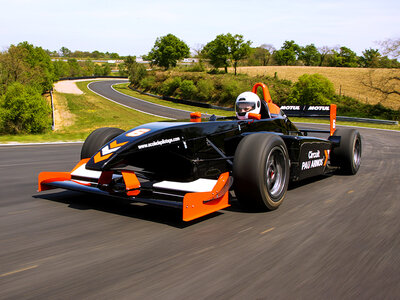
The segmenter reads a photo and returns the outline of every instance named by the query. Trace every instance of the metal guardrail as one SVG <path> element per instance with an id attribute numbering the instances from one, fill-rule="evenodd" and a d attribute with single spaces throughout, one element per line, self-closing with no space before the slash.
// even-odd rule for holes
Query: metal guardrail
<path id="1" fill-rule="evenodd" d="M 337 116 L 337 120 L 343 121 L 354 122 L 359 122 L 376 124 L 391 125 L 397 125 L 400 123 L 397 121 L 387 120 L 375 119 L 363 118 L 351 117 L 341 116 Z"/>
<path id="2" fill-rule="evenodd" d="M 78 77 L 65 77 L 59 78 L 59 81 L 64 80 L 71 80 L 88 79 L 105 78 L 125 79 L 128 79 L 128 77 L 124 76 L 82 76 Z"/>

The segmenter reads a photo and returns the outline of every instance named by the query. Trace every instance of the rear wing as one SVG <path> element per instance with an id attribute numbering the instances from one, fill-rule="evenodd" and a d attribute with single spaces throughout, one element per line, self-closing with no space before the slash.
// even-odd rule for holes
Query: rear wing
<path id="1" fill-rule="evenodd" d="M 329 115 L 330 121 L 330 135 L 333 135 L 336 129 L 336 113 L 337 107 L 334 103 L 330 105 L 293 105 L 281 106 L 280 108 L 283 113 L 289 117 L 310 117 L 314 118 L 323 117 L 328 117 Z"/>

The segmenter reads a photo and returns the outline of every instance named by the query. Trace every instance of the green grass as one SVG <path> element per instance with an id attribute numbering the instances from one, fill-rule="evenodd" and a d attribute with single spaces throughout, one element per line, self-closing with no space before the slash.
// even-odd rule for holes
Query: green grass
<path id="1" fill-rule="evenodd" d="M 204 108 L 193 106 L 182 104 L 160 99 L 146 95 L 140 93 L 132 90 L 128 87 L 129 83 L 124 83 L 112 86 L 118 91 L 127 95 L 131 96 L 153 103 L 173 108 L 190 111 L 191 112 L 198 112 L 217 115 L 222 116 L 234 116 L 234 111 L 229 111 L 214 109 Z"/>
<path id="2" fill-rule="evenodd" d="M 64 97 L 68 105 L 69 110 L 75 117 L 73 124 L 56 131 L 49 131 L 43 134 L 11 135 L 4 135 L 0 136 L 0 143 L 21 142 L 42 142 L 65 141 L 76 141 L 83 140 L 95 129 L 101 127 L 115 127 L 127 130 L 145 123 L 157 121 L 165 119 L 141 113 L 131 109 L 122 106 L 107 100 L 91 92 L 87 87 L 88 81 L 77 82 L 78 87 L 85 93 L 83 95 L 63 94 L 57 93 L 56 97 Z"/>

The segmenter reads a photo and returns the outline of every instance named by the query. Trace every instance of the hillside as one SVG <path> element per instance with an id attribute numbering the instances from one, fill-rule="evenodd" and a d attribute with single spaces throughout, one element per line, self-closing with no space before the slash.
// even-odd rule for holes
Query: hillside
<path id="1" fill-rule="evenodd" d="M 388 95 L 377 90 L 378 89 L 386 91 L 395 90 L 400 91 L 400 80 L 390 80 L 390 78 L 395 76 L 400 77 L 400 69 L 378 69 L 356 68 L 315 67 L 295 66 L 267 66 L 265 67 L 238 67 L 238 73 L 245 73 L 251 75 L 263 75 L 274 76 L 276 74 L 281 79 L 287 79 L 295 82 L 303 73 L 311 74 L 318 73 L 328 78 L 334 85 L 337 93 L 355 98 L 365 103 L 374 104 L 381 102 L 382 105 L 395 109 L 400 109 L 400 95 L 392 94 Z M 232 68 L 229 72 L 233 72 Z"/>

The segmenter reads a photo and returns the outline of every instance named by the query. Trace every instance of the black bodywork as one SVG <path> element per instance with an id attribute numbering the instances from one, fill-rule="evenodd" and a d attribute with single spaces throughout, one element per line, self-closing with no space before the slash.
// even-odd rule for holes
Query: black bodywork
<path id="1" fill-rule="evenodd" d="M 327 139 L 307 136 L 307 132 L 320 132 L 329 133 L 329 131 L 312 130 L 306 131 L 300 131 L 283 113 L 272 118 L 256 120 L 238 120 L 234 118 L 224 118 L 207 120 L 203 119 L 202 122 L 179 121 L 157 122 L 139 126 L 120 135 L 110 142 L 107 147 L 114 141 L 119 145 L 124 144 L 108 158 L 95 162 L 95 155 L 87 162 L 86 168 L 90 170 L 105 171 L 111 170 L 115 171 L 132 168 L 138 176 L 152 181 L 163 180 L 168 180 L 186 182 L 202 178 L 217 179 L 219 175 L 232 170 L 236 148 L 244 136 L 254 133 L 270 133 L 279 135 L 284 141 L 287 147 L 290 161 L 290 179 L 294 181 L 326 173 L 332 170 L 328 161 L 329 151 L 339 143 L 340 137 L 331 136 Z M 101 157 L 104 153 L 100 150 L 97 156 Z"/>

